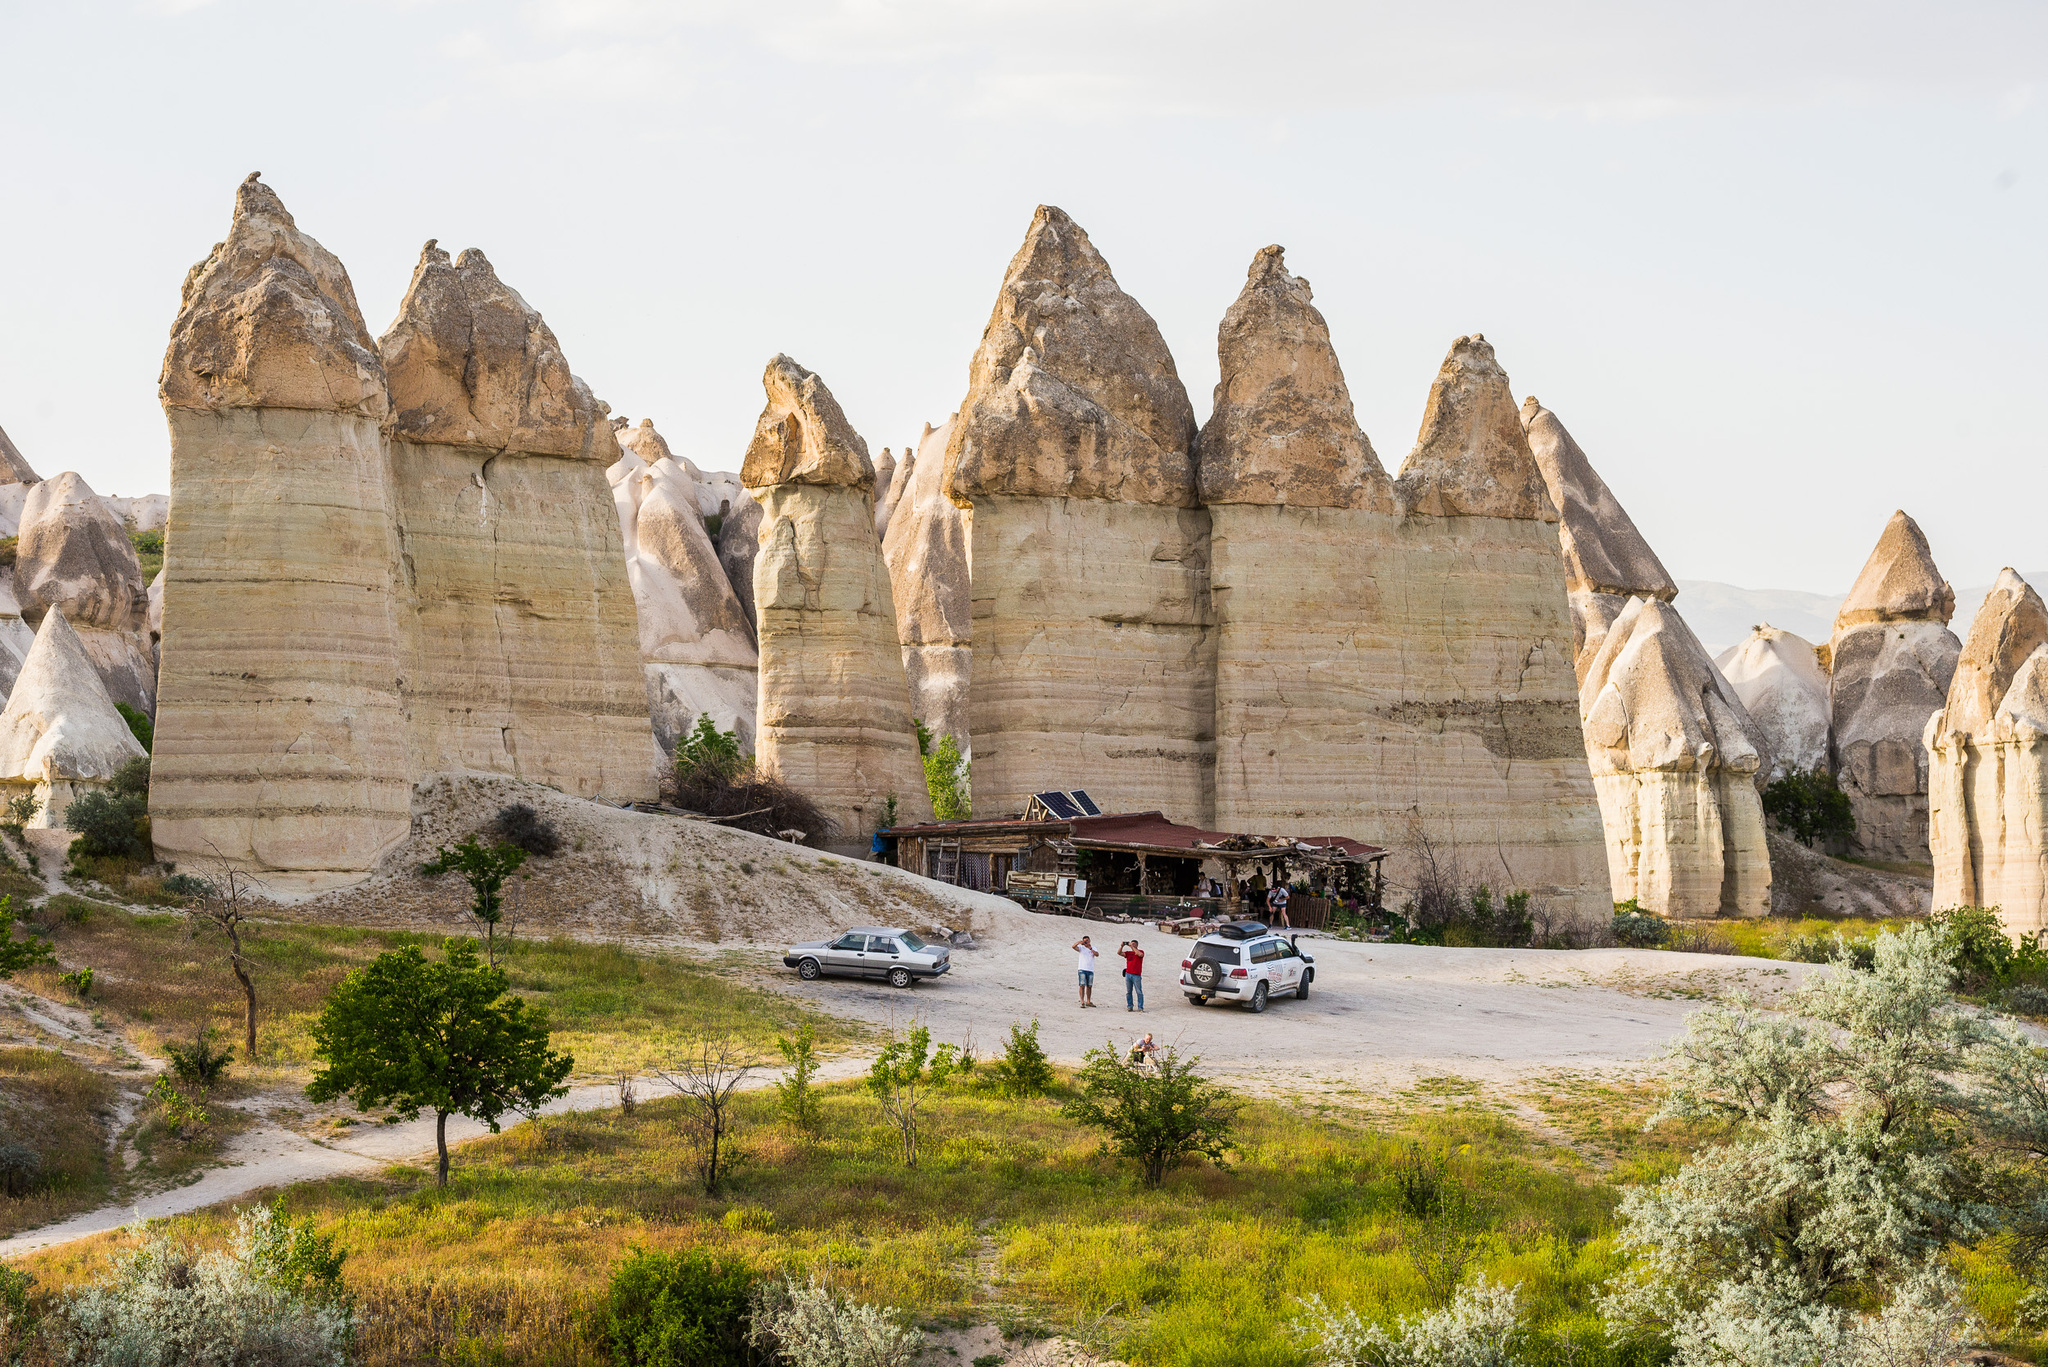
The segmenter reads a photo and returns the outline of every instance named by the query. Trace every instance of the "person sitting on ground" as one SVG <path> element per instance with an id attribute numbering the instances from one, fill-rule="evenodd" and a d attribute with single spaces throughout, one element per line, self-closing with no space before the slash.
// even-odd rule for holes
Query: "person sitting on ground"
<path id="1" fill-rule="evenodd" d="M 1098 956 L 1088 936 L 1084 936 L 1071 947 L 1078 953 L 1078 973 L 1080 1004 L 1084 1008 L 1093 1006 L 1092 995 L 1095 962 Z"/>

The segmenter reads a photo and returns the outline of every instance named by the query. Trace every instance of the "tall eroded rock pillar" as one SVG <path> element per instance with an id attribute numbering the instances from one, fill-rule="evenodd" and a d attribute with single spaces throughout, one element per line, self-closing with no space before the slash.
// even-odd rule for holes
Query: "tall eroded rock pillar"
<path id="1" fill-rule="evenodd" d="M 1922 862 L 1930 858 L 1928 827 L 1928 759 L 1922 732 L 1948 695 L 1961 645 L 1947 625 L 1954 612 L 1954 594 L 1933 562 L 1925 536 L 1911 518 L 1901 511 L 1894 514 L 1836 617 L 1830 646 L 1832 762 L 1839 783 L 1850 799 L 1858 828 L 1851 844 L 1862 857 Z"/>
<path id="2" fill-rule="evenodd" d="M 1569 905 L 1583 918 L 1609 912 L 1600 816 L 1580 727 L 1571 612 L 1558 520 L 1503 371 L 1484 337 L 1475 335 L 1455 341 L 1433 384 L 1416 445 L 1394 481 L 1400 523 L 1381 585 L 1385 629 L 1405 651 L 1401 685 L 1382 699 L 1370 723 L 1386 737 L 1379 783 L 1386 830 L 1405 812 L 1465 852 L 1466 872 L 1501 887 L 1528 889 Z"/>
<path id="3" fill-rule="evenodd" d="M 1391 837 L 1381 780 L 1388 740 L 1383 703 L 1402 694 L 1407 657 L 1387 618 L 1388 578 L 1399 573 L 1393 487 L 1356 418 L 1339 361 L 1307 281 L 1288 273 L 1280 247 L 1268 246 L 1253 259 L 1244 288 L 1218 327 L 1220 377 L 1200 445 L 1200 494 L 1211 516 L 1210 579 L 1217 633 L 1215 819 L 1218 829 L 1265 833 L 1335 831 L 1385 841 Z"/>
<path id="4" fill-rule="evenodd" d="M 393 407 L 389 448 L 407 613 L 402 680 L 413 774 L 450 770 L 509 774 L 583 796 L 653 797 L 657 762 L 641 665 L 634 600 L 605 469 L 620 455 L 604 407 L 569 369 L 556 338 L 538 312 L 499 279 L 482 252 L 469 248 L 455 261 L 430 240 L 424 248 L 397 318 L 379 342 Z"/>
<path id="5" fill-rule="evenodd" d="M 1969 628 L 1944 705 L 1928 721 L 1923 736 L 1929 760 L 1930 838 L 1935 874 L 1933 906 L 1978 905 L 1999 907 L 2008 933 L 2031 936 L 2048 928 L 2048 604 L 2009 567 L 2001 575 Z"/>
<path id="6" fill-rule="evenodd" d="M 974 756 L 972 787 L 977 816 L 1021 812 L 1034 790 L 1085 785 L 1110 810 L 1160 809 L 1176 820 L 1206 825 L 1213 815 L 1215 634 L 1209 589 L 1209 514 L 1198 505 L 1193 451 L 1197 430 L 1187 396 L 1156 322 L 1119 285 L 1083 230 L 1058 208 L 1040 207 L 1009 268 L 970 370 L 970 386 L 945 448 L 945 493 L 971 515 L 968 529 L 973 655 L 969 708 Z"/>
<path id="7" fill-rule="evenodd" d="M 397 534 L 380 428 L 389 410 L 384 371 L 341 262 L 297 227 L 275 193 L 253 175 L 239 187 L 230 234 L 187 277 L 159 383 L 172 443 L 171 508 L 151 811 L 158 851 L 181 862 L 214 856 L 279 871 L 279 880 L 323 887 L 359 875 L 410 829 L 406 728 L 396 687 L 404 666 L 396 586 Z"/>
<path id="8" fill-rule="evenodd" d="M 912 727 L 889 576 L 875 531 L 871 494 L 874 472 L 865 446 L 820 378 L 779 354 L 763 374 L 768 399 L 745 459 L 741 479 L 761 508 L 760 549 L 753 565 L 760 645 L 756 756 L 762 766 L 812 797 L 837 825 L 841 842 L 862 841 L 884 822 L 888 800 L 895 798 L 897 821 L 929 820 L 931 810 Z"/>
<path id="9" fill-rule="evenodd" d="M 1645 910 L 1672 917 L 1766 916 L 1770 909 L 1771 874 L 1764 818 L 1755 779 L 1766 753 L 1763 736 L 1691 630 L 1668 603 L 1634 598 L 1606 626 L 1600 644 L 1587 660 L 1580 701 L 1587 751 L 1605 825 L 1613 900 L 1637 899 Z"/>

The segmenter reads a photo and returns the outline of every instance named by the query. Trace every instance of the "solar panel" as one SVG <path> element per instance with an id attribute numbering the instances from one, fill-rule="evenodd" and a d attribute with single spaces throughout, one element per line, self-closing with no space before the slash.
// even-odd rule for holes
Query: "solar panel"
<path id="1" fill-rule="evenodd" d="M 1055 819 L 1064 820 L 1071 820 L 1083 814 L 1073 801 L 1066 793 L 1058 791 L 1050 791 L 1035 794 L 1037 801 L 1042 804 Z"/>
<path id="2" fill-rule="evenodd" d="M 1070 796 L 1082 815 L 1091 816 L 1099 816 L 1103 814 L 1093 799 L 1083 790 L 1076 789 L 1072 791 Z"/>

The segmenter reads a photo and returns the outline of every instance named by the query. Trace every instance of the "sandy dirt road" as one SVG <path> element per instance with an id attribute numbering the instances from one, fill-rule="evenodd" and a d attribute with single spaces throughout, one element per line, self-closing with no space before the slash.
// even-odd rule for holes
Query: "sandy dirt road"
<path id="1" fill-rule="evenodd" d="M 1706 999 L 1742 989 L 1769 1000 L 1813 971 L 1807 964 L 1641 950 L 1558 951 L 1449 949 L 1302 938 L 1316 973 L 1307 1000 L 1277 999 L 1260 1016 L 1234 1005 L 1191 1006 L 1176 983 L 1190 941 L 1154 930 L 1023 912 L 1007 904 L 978 915 L 977 949 L 955 949 L 951 975 L 901 991 L 873 981 L 832 978 L 805 984 L 775 963 L 784 989 L 828 1012 L 889 1025 L 918 1017 L 942 1040 L 972 1040 L 983 1057 L 997 1050 L 1012 1021 L 1039 1020 L 1041 1044 L 1057 1062 L 1072 1064 L 1107 1040 L 1123 1048 L 1149 1029 L 1158 1043 L 1201 1055 L 1206 1068 L 1252 1090 L 1296 1094 L 1312 1083 L 1365 1092 L 1396 1091 L 1426 1077 L 1452 1076 L 1497 1083 L 1525 1081 L 1547 1072 L 1635 1070 L 1654 1058 Z M 1145 951 L 1146 1012 L 1127 1012 L 1117 942 L 1134 937 Z M 1078 1006 L 1076 940 L 1086 933 L 1099 951 L 1093 1010 Z"/>

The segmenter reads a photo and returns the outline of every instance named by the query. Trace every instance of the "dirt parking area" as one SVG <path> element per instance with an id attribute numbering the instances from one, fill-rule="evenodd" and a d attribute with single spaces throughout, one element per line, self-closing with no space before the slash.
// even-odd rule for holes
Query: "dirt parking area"
<path id="1" fill-rule="evenodd" d="M 1190 940 L 1148 929 L 1031 913 L 990 898 L 978 911 L 977 948 L 955 950 L 950 975 L 903 991 L 869 981 L 833 977 L 806 984 L 780 968 L 781 987 L 826 1011 L 888 1026 L 919 1018 L 941 1039 L 972 1042 L 983 1057 L 997 1051 L 1011 1021 L 1039 1020 L 1041 1044 L 1056 1061 L 1071 1064 L 1106 1041 L 1122 1049 L 1149 1029 L 1158 1043 L 1201 1055 L 1210 1070 L 1252 1090 L 1297 1093 L 1310 1082 L 1364 1094 L 1397 1091 L 1434 1076 L 1507 1084 L 1552 1070 L 1633 1071 L 1654 1058 L 1704 1002 L 1744 989 L 1769 1002 L 1813 970 L 1807 965 L 1755 959 L 1636 950 L 1559 951 L 1462 949 L 1358 943 L 1304 936 L 1299 943 L 1316 961 L 1308 999 L 1280 998 L 1257 1016 L 1238 1005 L 1191 1006 L 1176 983 Z M 1117 942 L 1137 938 L 1146 955 L 1146 1012 L 1127 1012 Z M 1093 1010 L 1078 1006 L 1076 940 L 1086 933 L 1100 951 Z"/>

